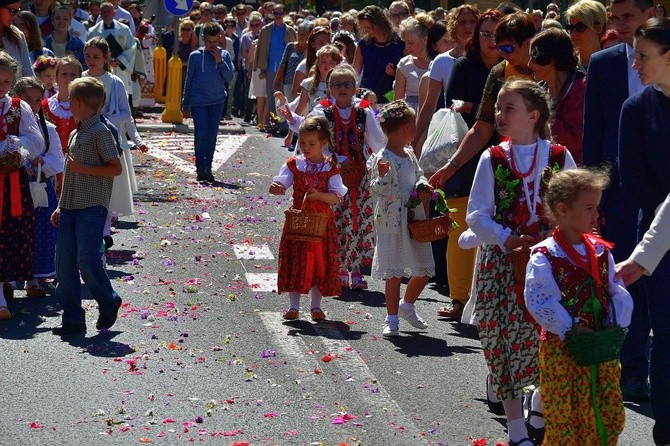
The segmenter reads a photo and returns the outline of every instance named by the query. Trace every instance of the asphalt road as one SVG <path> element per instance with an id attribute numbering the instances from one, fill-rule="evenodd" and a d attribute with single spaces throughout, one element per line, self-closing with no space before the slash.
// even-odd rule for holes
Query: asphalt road
<path id="1" fill-rule="evenodd" d="M 475 328 L 438 318 L 435 312 L 448 298 L 428 287 L 416 308 L 430 325 L 424 333 L 406 327 L 398 339 L 386 340 L 380 336 L 384 317 L 383 283 L 371 279 L 369 292 L 346 291 L 340 298 L 323 300 L 328 320 L 315 325 L 304 313 L 299 321 L 286 323 L 280 318 L 288 299 L 273 292 L 279 236 L 288 198 L 267 195 L 268 183 L 289 154 L 278 139 L 251 131 L 247 136 L 220 136 L 217 162 L 219 185 L 205 188 L 193 182 L 191 163 L 192 135 L 146 134 L 154 151 L 135 157 L 140 190 L 136 197 L 135 215 L 120 218 L 113 247 L 107 254 L 108 272 L 124 301 L 119 320 L 110 333 L 98 334 L 94 327 L 98 314 L 95 302 L 86 299 L 88 334 L 63 339 L 53 336 L 49 330 L 60 322 L 55 298 L 27 299 L 21 290 L 10 306 L 15 318 L 0 325 L 0 445 L 108 445 L 205 443 L 227 445 L 467 445 L 484 438 L 489 446 L 506 440 L 503 419 L 488 412 L 484 397 L 485 365 Z M 636 446 L 652 445 L 649 405 L 627 405 L 627 426 L 618 444 Z"/>

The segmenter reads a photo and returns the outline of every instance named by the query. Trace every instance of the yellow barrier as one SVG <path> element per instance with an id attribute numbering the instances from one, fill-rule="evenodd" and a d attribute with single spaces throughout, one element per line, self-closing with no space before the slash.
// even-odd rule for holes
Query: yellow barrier
<path id="1" fill-rule="evenodd" d="M 155 80 L 154 91 L 154 97 L 157 103 L 165 103 L 165 97 L 163 93 L 165 84 L 167 65 L 167 56 L 166 49 L 161 46 L 157 46 L 153 52 L 153 64 Z"/>
<path id="2" fill-rule="evenodd" d="M 162 122 L 168 123 L 179 124 L 183 123 L 183 115 L 181 109 L 182 83 L 182 61 L 178 56 L 173 55 L 168 62 L 167 69 L 168 69 L 167 78 L 167 90 L 165 104 L 165 108 L 162 114 Z"/>

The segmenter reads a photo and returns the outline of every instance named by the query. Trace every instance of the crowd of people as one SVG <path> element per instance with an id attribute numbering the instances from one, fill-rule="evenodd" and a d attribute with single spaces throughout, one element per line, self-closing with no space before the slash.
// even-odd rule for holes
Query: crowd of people
<path id="1" fill-rule="evenodd" d="M 22 280 L 29 297 L 47 294 L 37 279 L 57 275 L 64 322 L 53 331 L 61 335 L 86 331 L 78 289 L 79 271 L 100 305 L 99 330 L 113 325 L 121 300 L 109 283 L 99 254 L 114 243 L 109 231 L 112 218 L 131 214 L 135 183 L 131 149 L 147 150 L 133 124 L 143 97 L 154 85 L 152 53 L 158 43 L 183 61 L 182 111 L 193 118 L 197 182 L 214 183 L 212 164 L 220 120 L 236 118 L 263 131 L 281 134 L 291 156 L 271 182 L 270 193 L 284 196 L 291 187 L 294 213 L 320 214 L 325 223 L 320 234 L 299 235 L 287 220 L 280 243 L 278 293 L 288 293 L 287 322 L 299 318 L 302 295 L 309 295 L 311 320 L 323 321 L 322 296 L 339 296 L 344 288 L 366 290 L 365 274 L 385 281 L 386 315 L 382 336 L 400 336 L 400 320 L 422 331 L 429 327 L 417 310 L 423 289 L 431 281 L 451 298 L 437 315 L 477 326 L 489 372 L 487 394 L 491 410 L 506 415 L 510 445 L 616 444 L 625 422 L 624 401 L 652 401 L 655 444 L 670 445 L 670 383 L 666 371 L 670 355 L 670 309 L 668 305 L 667 204 L 670 191 L 668 144 L 670 137 L 670 22 L 663 7 L 646 0 L 615 0 L 607 7 L 595 0 L 577 0 L 565 12 L 552 2 L 545 10 L 523 11 L 511 2 L 481 12 L 474 4 L 422 12 L 409 0 L 394 1 L 385 9 L 371 4 L 358 11 L 316 13 L 269 1 L 255 9 L 196 1 L 176 29 L 158 34 L 137 3 L 92 0 L 84 10 L 73 0 L 57 6 L 47 0 L 37 0 L 23 8 L 20 1 L 0 0 L 0 96 L 2 131 L 0 174 L 0 319 L 12 318 L 6 300 Z M 443 107 L 460 114 L 468 129 L 441 165 L 425 164 L 422 158 L 436 129 L 435 112 Z M 423 244 L 410 236 L 409 222 L 447 213 L 452 222 L 448 238 Z M 577 360 L 579 342 L 607 343 L 614 355 Z M 34 207 L 31 183 L 44 183 L 48 205 Z M 26 164 L 12 167 L 10 153 L 16 152 Z"/>

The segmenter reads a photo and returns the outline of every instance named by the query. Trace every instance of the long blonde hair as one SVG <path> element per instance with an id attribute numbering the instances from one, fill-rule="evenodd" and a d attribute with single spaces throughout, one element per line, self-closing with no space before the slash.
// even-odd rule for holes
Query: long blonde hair
<path id="1" fill-rule="evenodd" d="M 316 62 L 310 70 L 309 75 L 311 76 L 312 80 L 309 91 L 310 95 L 314 95 L 317 91 L 320 80 L 320 75 L 318 67 L 318 62 L 321 57 L 330 57 L 331 59 L 339 64 L 342 59 L 341 53 L 338 47 L 329 43 L 317 51 L 316 56 Z M 327 79 L 323 79 L 324 83 Z"/>

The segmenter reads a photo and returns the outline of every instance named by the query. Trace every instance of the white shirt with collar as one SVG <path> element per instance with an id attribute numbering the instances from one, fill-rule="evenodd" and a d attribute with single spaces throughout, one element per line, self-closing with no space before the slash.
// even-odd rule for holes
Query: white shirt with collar
<path id="1" fill-rule="evenodd" d="M 117 6 L 115 14 L 115 20 L 126 19 L 129 23 L 128 28 L 129 26 L 132 36 L 135 36 L 136 32 L 134 21 L 130 13 L 126 10 L 120 6 Z M 102 21 L 101 15 L 99 15 L 96 21 L 96 24 Z"/>

